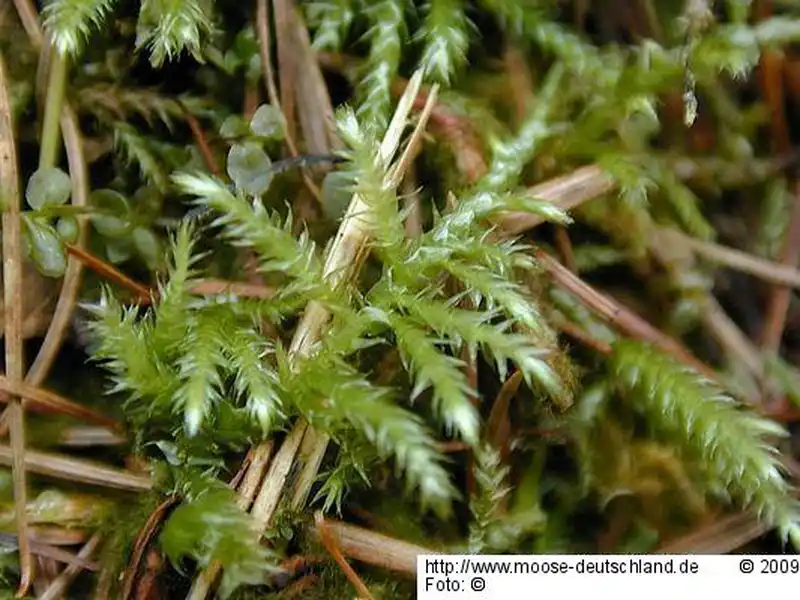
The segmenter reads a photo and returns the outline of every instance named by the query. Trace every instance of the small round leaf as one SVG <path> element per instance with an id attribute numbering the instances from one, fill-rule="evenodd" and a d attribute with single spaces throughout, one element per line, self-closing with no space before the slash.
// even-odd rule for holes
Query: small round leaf
<path id="1" fill-rule="evenodd" d="M 161 245 L 159 239 L 150 229 L 143 227 L 139 227 L 134 230 L 132 235 L 133 243 L 137 251 L 149 268 L 154 269 L 158 266 L 161 254 Z"/>
<path id="2" fill-rule="evenodd" d="M 23 216 L 22 221 L 24 225 L 23 234 L 23 241 L 27 255 L 33 262 L 39 272 L 48 277 L 59 277 L 64 274 L 66 267 L 66 254 L 60 237 L 54 228 L 45 220 Z"/>
<path id="3" fill-rule="evenodd" d="M 269 104 L 262 104 L 256 111 L 251 121 L 250 127 L 253 134 L 261 137 L 278 140 L 283 138 L 285 122 L 283 115 L 280 110 Z"/>
<path id="4" fill-rule="evenodd" d="M 256 144 L 252 143 L 233 145 L 229 152 L 227 167 L 227 172 L 238 188 L 250 195 L 259 196 L 268 189 L 272 179 L 271 161 L 264 151 Z"/>
<path id="5" fill-rule="evenodd" d="M 131 226 L 128 219 L 129 215 L 129 207 L 126 198 L 118 192 L 108 189 L 103 189 L 92 192 L 90 199 L 93 206 L 99 209 L 100 213 L 92 215 L 91 220 L 96 230 L 105 237 L 117 237 L 129 233 Z"/>
<path id="6" fill-rule="evenodd" d="M 25 194 L 28 205 L 34 210 L 38 210 L 45 206 L 55 206 L 65 204 L 71 195 L 72 187 L 70 178 L 66 173 L 56 167 L 38 169 L 29 179 Z"/>
<path id="7" fill-rule="evenodd" d="M 338 220 L 343 217 L 352 198 L 355 181 L 352 174 L 344 171 L 331 171 L 324 178 L 321 189 L 323 210 L 327 218 L 334 220 Z"/>
<path id="8" fill-rule="evenodd" d="M 129 238 L 122 238 L 107 240 L 105 249 L 108 260 L 113 264 L 120 264 L 131 258 L 134 249 Z"/>
<path id="9" fill-rule="evenodd" d="M 155 219 L 161 214 L 164 201 L 164 197 L 161 191 L 154 186 L 145 186 L 138 189 L 133 198 L 134 209 L 141 220 L 149 222 Z"/>
<path id="10" fill-rule="evenodd" d="M 57 221 L 56 230 L 64 242 L 69 243 L 73 243 L 77 242 L 79 234 L 79 226 L 77 220 L 73 217 L 62 217 Z"/>
<path id="11" fill-rule="evenodd" d="M 250 129 L 248 121 L 240 115 L 230 115 L 223 121 L 219 131 L 220 135 L 225 138 L 239 138 L 248 136 L 250 133 Z"/>

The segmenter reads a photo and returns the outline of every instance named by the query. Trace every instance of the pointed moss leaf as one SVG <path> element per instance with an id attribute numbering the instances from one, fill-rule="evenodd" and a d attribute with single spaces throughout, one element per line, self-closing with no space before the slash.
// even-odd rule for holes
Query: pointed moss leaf
<path id="1" fill-rule="evenodd" d="M 72 188 L 70 177 L 60 169 L 52 167 L 39 169 L 29 179 L 25 194 L 28 205 L 36 211 L 45 206 L 55 206 L 65 204 L 70 197 Z"/>
<path id="2" fill-rule="evenodd" d="M 129 219 L 129 208 L 127 200 L 122 194 L 110 189 L 101 189 L 93 192 L 90 197 L 91 204 L 97 209 L 97 213 L 92 215 L 91 220 L 96 230 L 105 237 L 114 238 L 130 233 L 131 226 Z"/>
<path id="3" fill-rule="evenodd" d="M 48 277 L 59 277 L 63 275 L 66 268 L 66 254 L 60 237 L 54 228 L 45 220 L 23 216 L 23 240 L 27 254 L 34 264 L 39 272 Z"/>
<path id="4" fill-rule="evenodd" d="M 143 227 L 138 227 L 133 232 L 132 236 L 133 244 L 137 252 L 151 269 L 155 269 L 158 265 L 161 254 L 161 247 L 159 239 L 150 229 Z"/>
<path id="5" fill-rule="evenodd" d="M 265 138 L 278 140 L 283 138 L 284 132 L 284 118 L 280 110 L 269 104 L 262 104 L 255 113 L 251 121 L 250 127 L 253 134 Z"/>
<path id="6" fill-rule="evenodd" d="M 77 242 L 79 234 L 79 228 L 77 220 L 73 217 L 62 217 L 57 221 L 56 228 L 57 231 L 62 240 L 67 243 L 73 243 Z"/>
<path id="7" fill-rule="evenodd" d="M 259 196 L 268 189 L 272 179 L 271 161 L 264 151 L 256 144 L 252 143 L 234 145 L 231 149 L 228 156 L 227 172 L 238 188 L 250 195 Z"/>

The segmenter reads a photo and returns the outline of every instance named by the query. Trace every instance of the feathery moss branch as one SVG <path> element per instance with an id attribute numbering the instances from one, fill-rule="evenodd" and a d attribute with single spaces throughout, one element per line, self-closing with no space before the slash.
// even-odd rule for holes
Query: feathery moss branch
<path id="1" fill-rule="evenodd" d="M 651 426 L 671 438 L 689 457 L 698 459 L 698 465 L 710 479 L 727 489 L 732 499 L 742 506 L 755 510 L 761 518 L 777 527 L 783 539 L 790 539 L 794 547 L 800 547 L 800 505 L 791 497 L 776 450 L 767 440 L 785 435 L 785 431 L 776 423 L 737 406 L 734 400 L 713 384 L 688 367 L 675 363 L 671 358 L 642 343 L 627 341 L 617 341 L 609 363 L 611 374 L 634 403 L 647 416 Z"/>
<path id="2" fill-rule="evenodd" d="M 51 0 L 44 8 L 43 13 L 44 19 L 44 25 L 51 37 L 53 43 L 59 53 L 73 56 L 78 54 L 84 43 L 90 36 L 92 27 L 99 29 L 115 6 L 117 0 Z"/>

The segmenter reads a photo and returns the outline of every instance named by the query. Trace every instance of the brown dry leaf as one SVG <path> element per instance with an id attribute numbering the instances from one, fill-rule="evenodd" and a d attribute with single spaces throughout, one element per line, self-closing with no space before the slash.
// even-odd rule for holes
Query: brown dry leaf
<path id="1" fill-rule="evenodd" d="M 295 78 L 297 97 L 299 101 L 297 107 L 298 117 L 303 134 L 307 152 L 314 154 L 326 154 L 342 148 L 342 143 L 335 130 L 334 111 L 317 57 L 311 47 L 308 31 L 299 12 L 295 9 L 288 14 L 294 34 L 290 38 L 294 45 L 295 61 L 293 65 L 296 69 Z"/>
<path id="2" fill-rule="evenodd" d="M 23 271 L 23 323 L 22 327 L 23 339 L 28 339 L 44 335 L 49 326 L 57 300 L 60 280 L 45 277 L 35 270 L 32 264 L 26 261 Z M 5 310 L 1 293 L 0 296 L 0 336 L 3 336 Z"/>

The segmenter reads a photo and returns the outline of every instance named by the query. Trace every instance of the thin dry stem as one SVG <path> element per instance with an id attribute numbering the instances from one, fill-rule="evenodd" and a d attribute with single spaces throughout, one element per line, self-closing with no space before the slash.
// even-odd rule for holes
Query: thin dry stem
<path id="1" fill-rule="evenodd" d="M 244 282 L 237 282 L 218 279 L 206 278 L 195 283 L 190 286 L 190 292 L 193 294 L 203 296 L 231 294 L 243 298 L 251 298 L 268 299 L 274 297 L 275 293 L 275 289 L 263 285 Z"/>
<path id="2" fill-rule="evenodd" d="M 509 417 L 509 409 L 511 401 L 516 394 L 523 380 L 522 371 L 518 370 L 506 379 L 494 400 L 489 416 L 486 423 L 484 437 L 489 444 L 500 451 L 503 458 L 507 456 L 510 444 L 511 424 Z"/>
<path id="3" fill-rule="evenodd" d="M 22 330 L 23 320 L 23 263 L 24 259 L 20 211 L 19 175 L 8 83 L 4 58 L 0 53 L 0 204 L 3 210 L 2 225 L 5 345 L 5 365 L 7 378 L 17 385 L 23 381 L 25 367 Z M 29 546 L 26 521 L 27 487 L 25 464 L 25 425 L 23 403 L 19 397 L 12 395 L 9 401 L 9 418 L 11 449 L 10 454 L 13 477 L 15 515 L 17 526 L 21 575 L 18 596 L 24 596 L 32 583 L 34 565 Z"/>
<path id="4" fill-rule="evenodd" d="M 302 101 L 298 103 L 297 111 L 306 151 L 313 154 L 327 154 L 343 148 L 343 144 L 336 131 L 333 107 L 325 80 L 316 54 L 312 48 L 308 29 L 296 6 L 290 13 L 290 26 L 294 29 L 296 58 L 296 94 Z"/>
<path id="5" fill-rule="evenodd" d="M 351 558 L 364 563 L 414 577 L 417 572 L 417 556 L 423 554 L 437 554 L 437 551 L 400 540 L 364 528 L 326 518 L 325 522 L 328 529 L 338 542 L 339 547 L 344 555 Z M 310 532 L 320 535 L 313 528 Z"/>
<path id="6" fill-rule="evenodd" d="M 306 431 L 297 458 L 297 462 L 303 465 L 295 483 L 295 490 L 290 505 L 291 510 L 299 511 L 305 504 L 315 481 L 327 449 L 328 438 L 322 433 L 310 427 Z"/>
<path id="7" fill-rule="evenodd" d="M 712 295 L 708 295 L 703 304 L 702 320 L 710 333 L 731 356 L 736 358 L 756 379 L 761 380 L 764 376 L 764 362 L 757 346 L 748 338 L 728 315 Z"/>
<path id="8" fill-rule="evenodd" d="M 117 446 L 127 442 L 126 438 L 105 427 L 101 427 L 88 425 L 78 425 L 65 428 L 59 432 L 58 441 L 59 445 L 67 447 L 82 447 L 80 448 L 103 446 Z"/>
<path id="9" fill-rule="evenodd" d="M 256 30 L 258 38 L 264 80 L 270 104 L 280 111 L 283 115 L 288 126 L 288 120 L 283 110 L 276 86 L 271 54 L 271 38 L 269 26 L 270 18 L 268 0 L 256 0 Z M 285 141 L 292 157 L 299 157 L 299 150 L 292 133 L 287 126 Z M 302 176 L 306 186 L 318 202 L 322 202 L 320 190 L 304 171 Z"/>
<path id="10" fill-rule="evenodd" d="M 251 513 L 258 531 L 263 531 L 267 526 L 278 505 L 283 488 L 293 465 L 294 458 L 297 453 L 303 438 L 307 425 L 302 421 L 292 430 L 284 441 L 271 464 L 260 491 L 254 500 L 251 509 Z"/>
<path id="11" fill-rule="evenodd" d="M 182 102 L 181 107 L 186 121 L 190 128 L 196 145 L 207 169 L 215 176 L 219 178 L 223 178 L 223 173 L 214 157 L 214 154 L 204 132 L 202 127 L 199 122 L 186 107 Z"/>
<path id="12" fill-rule="evenodd" d="M 62 597 L 72 582 L 83 569 L 82 566 L 71 564 L 54 580 L 46 591 L 40 596 L 38 600 L 56 600 Z M 101 534 L 97 533 L 82 547 L 77 556 L 79 559 L 86 560 L 92 556 L 102 540 Z"/>
<path id="13" fill-rule="evenodd" d="M 66 247 L 68 254 L 79 262 L 90 268 L 98 274 L 107 279 L 116 283 L 134 294 L 139 303 L 145 305 L 151 302 L 153 291 L 146 286 L 135 281 L 127 276 L 114 266 L 87 251 L 83 248 L 77 245 L 68 244 Z"/>
<path id="14" fill-rule="evenodd" d="M 347 578 L 355 588 L 359 597 L 364 600 L 373 600 L 372 596 L 362 579 L 360 578 L 349 564 L 340 549 L 338 540 L 333 532 L 327 525 L 327 523 L 321 511 L 317 511 L 315 515 L 315 525 L 320 540 L 323 545 L 342 570 Z"/>
<path id="15" fill-rule="evenodd" d="M 768 351 L 777 351 L 780 345 L 784 329 L 791 296 L 791 289 L 784 286 L 774 288 L 774 289 L 767 305 L 764 330 L 762 334 L 761 343 L 762 348 Z M 800 179 L 793 184 L 793 206 L 789 224 L 786 234 L 786 239 L 780 262 L 784 265 L 791 266 L 796 266 L 800 257 Z"/>
<path id="16" fill-rule="evenodd" d="M 761 520 L 757 516 L 750 513 L 740 513 L 725 517 L 708 525 L 701 526 L 698 530 L 674 540 L 669 540 L 657 548 L 656 553 L 661 554 L 711 554 L 718 555 L 730 553 L 768 532 L 770 528 Z"/>
<path id="17" fill-rule="evenodd" d="M 562 176 L 544 182 L 529 188 L 528 195 L 551 202 L 559 208 L 565 211 L 572 209 L 586 201 L 596 198 L 613 190 L 616 185 L 616 181 L 597 165 L 589 165 Z M 529 213 L 507 213 L 498 219 L 498 224 L 507 235 L 518 235 L 545 222 L 544 218 L 538 215 Z"/>
<path id="18" fill-rule="evenodd" d="M 696 357 L 678 341 L 662 332 L 628 309 L 609 297 L 599 292 L 571 272 L 552 257 L 543 251 L 536 250 L 536 259 L 552 276 L 556 284 L 576 296 L 588 307 L 618 329 L 631 337 L 652 343 L 679 360 L 711 378 L 715 378 L 715 372 Z"/>
<path id="19" fill-rule="evenodd" d="M 401 185 L 401 189 L 404 197 L 404 209 L 408 213 L 404 225 L 406 236 L 410 238 L 417 238 L 423 234 L 423 221 L 422 206 L 413 163 L 409 168 L 408 174 Z"/>
<path id="20" fill-rule="evenodd" d="M 51 545 L 38 542 L 31 541 L 30 544 L 31 551 L 34 555 L 51 559 L 66 565 L 74 565 L 79 568 L 91 571 L 99 571 L 99 566 L 96 562 L 82 559 L 73 553 Z"/>
<path id="21" fill-rule="evenodd" d="M 745 273 L 749 274 L 776 285 L 800 288 L 800 270 L 792 266 L 778 263 L 760 258 L 742 251 L 694 238 L 676 230 L 661 230 L 665 243 L 674 243 L 686 245 L 702 258 L 714 263 Z"/>
<path id="22" fill-rule="evenodd" d="M 159 524 L 164 518 L 168 510 L 172 508 L 180 499 L 176 496 L 171 496 L 161 503 L 150 515 L 140 531 L 133 548 L 131 558 L 126 569 L 122 587 L 121 600 L 129 600 L 133 592 L 140 566 L 143 560 L 145 553 L 150 542 L 154 535 Z"/>
<path id="23" fill-rule="evenodd" d="M 295 91 L 296 59 L 295 42 L 293 38 L 294 30 L 291 26 L 291 13 L 294 9 L 293 3 L 285 0 L 273 0 L 273 9 L 275 17 L 275 28 L 277 57 L 279 73 L 280 99 L 286 126 L 286 138 L 294 140 L 296 135 L 295 116 L 296 110 Z"/>
<path id="24" fill-rule="evenodd" d="M 577 325 L 564 319 L 557 319 L 557 327 L 560 331 L 578 342 L 602 355 L 610 355 L 613 351 L 611 345 L 602 340 L 597 339 L 593 337 Z"/>
<path id="25" fill-rule="evenodd" d="M 39 49 L 43 44 L 43 35 L 39 23 L 37 11 L 34 4 L 31 0 L 14 0 L 15 7 L 25 30 L 34 48 Z"/>
<path id="26" fill-rule="evenodd" d="M 28 450 L 25 454 L 25 467 L 27 471 L 39 475 L 56 478 L 73 482 L 78 482 L 127 491 L 141 492 L 151 489 L 152 483 L 149 477 L 132 473 L 127 471 L 112 468 L 88 461 L 73 458 L 57 454 Z M 7 465 L 12 465 L 12 452 L 10 447 L 6 445 L 0 445 L 0 464 Z"/>
<path id="27" fill-rule="evenodd" d="M 21 382 L 15 381 L 8 376 L 0 375 L 0 391 L 25 399 L 29 407 L 62 414 L 117 430 L 121 430 L 121 424 L 114 420 L 94 410 L 62 397 L 56 393 Z M 0 395 L 0 402 L 5 402 L 8 396 Z"/>

